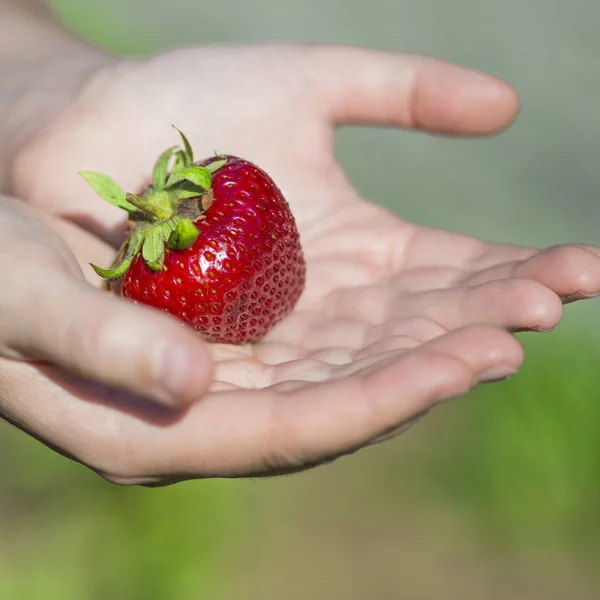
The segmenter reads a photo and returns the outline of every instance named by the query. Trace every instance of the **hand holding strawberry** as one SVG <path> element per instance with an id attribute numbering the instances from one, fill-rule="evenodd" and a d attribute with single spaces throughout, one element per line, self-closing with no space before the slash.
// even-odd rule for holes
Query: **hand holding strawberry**
<path id="1" fill-rule="evenodd" d="M 27 357 L 43 356 L 60 369 L 1 359 L 2 410 L 8 419 L 115 482 L 159 484 L 196 477 L 272 474 L 304 469 L 392 435 L 440 401 L 461 395 L 475 385 L 514 373 L 522 362 L 522 349 L 509 331 L 550 329 L 561 319 L 562 303 L 600 293 L 600 250 L 572 245 L 539 252 L 534 249 L 499 245 L 411 224 L 365 200 L 352 187 L 334 156 L 335 128 L 338 124 L 368 123 L 456 134 L 489 134 L 507 125 L 518 110 L 515 91 L 492 78 L 431 59 L 347 48 L 278 45 L 253 48 L 200 48 L 172 51 L 144 61 L 125 62 L 95 75 L 72 105 L 20 150 L 11 170 L 13 192 L 38 209 L 71 222 L 63 234 L 92 285 L 74 284 L 76 268 L 64 273 L 44 263 L 42 285 L 33 289 L 27 285 L 41 276 L 35 260 L 24 261 L 21 235 L 18 255 L 10 266 L 11 288 L 30 303 L 0 306 L 7 323 L 31 323 Z M 201 157 L 218 149 L 253 160 L 277 182 L 295 217 L 307 266 L 305 289 L 294 310 L 255 344 L 207 344 L 167 315 L 91 290 L 103 283 L 86 264 L 109 266 L 128 226 L 122 212 L 101 201 L 75 173 L 83 168 L 110 174 L 125 190 L 142 191 L 157 155 L 170 144 L 166 123 L 180 124 Z M 165 377 L 182 382 L 187 394 L 198 388 L 197 400 L 185 410 L 161 413 L 146 401 L 154 398 L 147 372 L 165 356 L 170 360 Z M 206 377 L 206 348 L 215 363 L 209 393 L 200 392 Z M 2 340 L 4 357 L 14 356 L 15 336 Z M 125 386 L 126 377 L 147 384 Z M 157 347 L 168 349 L 155 364 Z M 158 258 L 149 247 L 150 263 Z M 91 385 L 91 378 L 109 385 Z"/>

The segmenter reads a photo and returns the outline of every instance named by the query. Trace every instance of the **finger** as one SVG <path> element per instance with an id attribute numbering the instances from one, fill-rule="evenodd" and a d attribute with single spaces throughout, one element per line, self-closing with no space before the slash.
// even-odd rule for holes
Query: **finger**
<path id="1" fill-rule="evenodd" d="M 550 330 L 558 323 L 562 315 L 561 302 L 553 292 L 539 282 L 523 279 L 508 279 L 499 281 L 493 281 L 473 287 L 456 287 L 413 294 L 408 294 L 391 286 L 386 286 L 340 291 L 328 298 L 327 312 L 340 318 L 366 319 L 373 323 L 381 323 L 391 319 L 405 319 L 413 317 L 424 317 L 437 323 L 448 331 L 474 324 L 488 324 L 517 331 L 524 330 Z"/>
<path id="2" fill-rule="evenodd" d="M 479 380 L 487 382 L 505 378 L 516 372 L 522 365 L 524 358 L 523 347 L 514 336 L 503 330 L 494 327 L 477 325 L 475 326 L 468 326 L 439 337 L 428 342 L 424 345 L 424 349 L 451 354 L 458 357 L 471 367 L 474 372 L 479 373 Z"/>
<path id="3" fill-rule="evenodd" d="M 362 359 L 378 360 L 376 359 L 385 354 L 392 352 L 414 348 L 422 344 L 421 340 L 408 336 L 396 336 L 392 337 L 384 338 L 365 347 L 354 351 L 351 356 L 355 364 Z"/>
<path id="4" fill-rule="evenodd" d="M 97 291 L 84 283 L 48 272 L 46 276 L 29 277 L 20 281 L 13 280 L 2 300 L 3 321 L 0 325 L 1 354 L 8 357 L 47 361 L 89 379 L 142 396 L 171 407 L 183 407 L 199 398 L 208 387 L 211 377 L 211 361 L 206 345 L 191 331 L 172 318 L 154 309 L 139 306 Z"/>
<path id="5" fill-rule="evenodd" d="M 519 109 L 518 94 L 509 85 L 491 76 L 469 69 L 426 57 L 347 47 L 316 47 L 311 57 L 311 69 L 314 88 L 328 116 L 337 123 L 359 123 L 377 125 L 394 125 L 405 128 L 423 129 L 433 132 L 453 134 L 488 134 L 506 127 L 515 117 Z"/>
<path id="6" fill-rule="evenodd" d="M 193 405 L 185 418 L 167 428 L 162 428 L 153 435 L 151 449 L 146 436 L 128 440 L 141 450 L 127 464 L 112 468 L 112 478 L 127 482 L 134 478 L 163 477 L 176 473 L 187 477 L 208 476 L 241 476 L 299 469 L 366 443 L 380 433 L 393 428 L 430 408 L 433 403 L 466 393 L 473 383 L 473 372 L 463 361 L 444 354 L 430 352 L 411 354 L 384 364 L 379 367 L 337 381 L 290 387 L 290 391 L 224 392 L 212 395 L 204 402 Z"/>
<path id="7" fill-rule="evenodd" d="M 484 282 L 514 277 L 534 280 L 544 285 L 560 297 L 564 302 L 568 302 L 600 295 L 600 249 L 585 245 L 571 244 L 552 247 L 537 253 L 527 259 L 503 263 L 478 272 L 467 279 L 464 283 L 477 285 Z"/>
<path id="8" fill-rule="evenodd" d="M 529 280 L 506 280 L 492 282 L 469 288 L 455 288 L 416 295 L 406 301 L 399 299 L 395 308 L 402 316 L 413 311 L 423 314 L 449 330 L 475 324 L 487 324 L 515 331 L 535 330 L 548 331 L 555 327 L 562 317 L 562 306 L 556 295 L 539 283 Z"/>
<path id="9" fill-rule="evenodd" d="M 424 344 L 421 348 L 452 354 L 458 357 L 469 365 L 474 372 L 485 373 L 482 377 L 487 381 L 499 377 L 503 378 L 516 371 L 522 362 L 523 354 L 521 346 L 512 335 L 503 330 L 487 326 L 467 326 L 449 333 Z M 346 376 L 385 359 L 385 355 L 391 356 L 399 351 L 407 351 L 412 346 L 420 345 L 416 339 L 398 337 L 377 343 L 363 351 L 355 353 L 356 360 L 350 364 L 338 367 L 334 372 L 339 377 Z M 379 353 L 373 352 L 376 346 Z M 487 375 L 490 370 L 492 375 Z"/>

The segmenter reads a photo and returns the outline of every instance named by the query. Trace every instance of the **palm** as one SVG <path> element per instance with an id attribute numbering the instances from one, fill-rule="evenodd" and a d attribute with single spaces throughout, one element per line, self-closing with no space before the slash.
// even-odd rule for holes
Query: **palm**
<path id="1" fill-rule="evenodd" d="M 26 151 L 17 164 L 16 188 L 31 203 L 80 224 L 114 245 L 124 227 L 119 214 L 93 197 L 75 175 L 80 168 L 107 172 L 131 191 L 143 187 L 156 155 L 172 142 L 171 122 L 187 132 L 199 158 L 217 151 L 240 155 L 261 165 L 281 187 L 297 219 L 307 260 L 307 287 L 296 311 L 257 345 L 245 347 L 215 345 L 211 347 L 217 365 L 211 394 L 178 418 L 123 414 L 114 434 L 114 444 L 138 447 L 139 462 L 121 470 L 121 480 L 169 479 L 175 469 L 179 476 L 268 472 L 300 468 L 356 448 L 403 425 L 429 408 L 432 402 L 466 392 L 476 379 L 491 379 L 519 365 L 521 349 L 511 337 L 499 330 L 548 329 L 560 319 L 560 298 L 595 293 L 598 286 L 598 258 L 591 249 L 565 248 L 538 255 L 524 248 L 485 245 L 474 239 L 413 226 L 358 197 L 334 158 L 334 121 L 362 120 L 361 112 L 344 99 L 331 103 L 336 89 L 324 90 L 323 81 L 314 80 L 303 50 L 276 48 L 243 52 L 216 50 L 189 50 L 174 52 L 124 70 L 117 79 L 110 72 L 97 80 L 77 106 Z M 88 386 L 59 390 L 65 410 L 84 395 L 100 395 L 102 401 L 85 407 L 98 422 L 114 423 L 113 411 L 127 400 Z M 70 245 L 80 262 L 110 263 L 113 247 L 78 236 Z M 465 128 L 423 113 L 423 124 L 448 130 Z M 375 121 L 402 121 L 402 116 L 387 116 L 386 99 L 379 99 Z M 101 470 L 111 472 L 97 455 L 87 458 L 73 448 L 72 453 Z M 37 179 L 18 178 L 30 161 L 37 165 Z M 62 181 L 60 194 L 52 192 L 53 181 Z M 474 123 L 473 130 L 495 127 Z M 308 93 L 312 84 L 322 93 Z"/>

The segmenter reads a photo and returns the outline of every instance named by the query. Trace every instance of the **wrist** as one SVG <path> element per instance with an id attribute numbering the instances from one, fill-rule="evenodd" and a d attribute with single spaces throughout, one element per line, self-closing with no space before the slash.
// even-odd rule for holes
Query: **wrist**
<path id="1" fill-rule="evenodd" d="M 9 191 L 10 165 L 16 153 L 50 121 L 68 107 L 85 83 L 95 72 L 117 61 L 115 57 L 76 38 L 54 21 L 52 15 L 43 8 L 33 9 L 33 4 L 13 5 L 2 5 L 3 13 L 0 22 L 0 35 L 3 39 L 0 51 L 0 191 Z"/>

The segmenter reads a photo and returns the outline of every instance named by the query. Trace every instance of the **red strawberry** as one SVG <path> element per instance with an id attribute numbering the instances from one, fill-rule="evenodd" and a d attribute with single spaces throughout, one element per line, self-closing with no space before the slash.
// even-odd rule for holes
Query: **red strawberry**
<path id="1" fill-rule="evenodd" d="M 112 179 L 98 173 L 82 172 L 82 176 L 106 200 L 130 212 L 130 233 L 110 270 L 92 267 L 109 282 L 124 277 L 120 292 L 123 296 L 167 311 L 193 327 L 211 342 L 242 344 L 259 340 L 295 307 L 305 285 L 305 263 L 294 218 L 282 193 L 266 173 L 248 161 L 232 156 L 219 156 L 194 164 L 191 147 L 182 133 L 184 149 L 170 148 L 159 157 L 155 166 L 152 185 L 146 189 L 141 198 L 124 192 Z M 169 164 L 173 156 L 175 160 L 169 175 Z"/>

